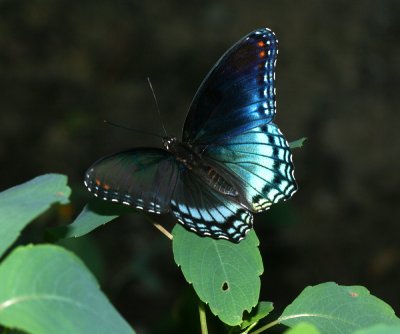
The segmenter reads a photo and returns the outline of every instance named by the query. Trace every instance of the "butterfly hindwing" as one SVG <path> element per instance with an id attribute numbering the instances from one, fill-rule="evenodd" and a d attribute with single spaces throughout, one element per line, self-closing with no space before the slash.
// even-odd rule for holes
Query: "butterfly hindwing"
<path id="1" fill-rule="evenodd" d="M 174 193 L 171 200 L 171 208 L 172 212 L 178 220 L 185 228 L 202 236 L 209 236 L 215 239 L 227 239 L 233 242 L 240 242 L 252 227 L 252 223 L 253 217 L 251 213 L 238 203 L 226 196 L 224 196 L 208 186 L 189 170 L 182 168 L 180 174 L 180 176 L 176 185 Z"/>
<path id="2" fill-rule="evenodd" d="M 210 145 L 204 153 L 204 157 L 224 167 L 229 173 L 233 173 L 233 180 L 236 180 L 237 186 L 241 191 L 242 201 L 252 212 L 258 212 L 266 210 L 273 204 L 283 200 L 290 198 L 297 189 L 297 186 L 293 175 L 294 169 L 292 161 L 292 156 L 287 142 L 278 128 L 274 123 L 269 123 L 252 129 L 226 139 L 217 145 Z"/>
<path id="3" fill-rule="evenodd" d="M 183 142 L 187 142 L 207 145 L 224 138 L 272 121 L 276 111 L 275 96 L 275 66 L 278 49 L 278 42 L 273 32 L 266 28 L 254 31 L 246 36 L 233 46 L 225 53 L 211 70 L 200 86 L 192 102 L 186 119 L 183 131 Z"/>
<path id="4" fill-rule="evenodd" d="M 89 191 L 99 198 L 132 206 L 149 212 L 160 213 L 168 212 L 170 207 L 170 200 L 174 189 L 178 174 L 177 163 L 174 156 L 170 153 L 164 150 L 155 148 L 138 148 L 123 152 L 101 159 L 88 169 L 85 176 L 85 184 Z"/>

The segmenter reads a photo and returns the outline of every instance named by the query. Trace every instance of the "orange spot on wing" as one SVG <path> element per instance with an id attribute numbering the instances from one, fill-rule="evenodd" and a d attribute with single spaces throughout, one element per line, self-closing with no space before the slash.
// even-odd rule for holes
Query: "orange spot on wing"
<path id="1" fill-rule="evenodd" d="M 111 186 L 107 184 L 103 184 L 103 188 L 106 190 L 108 190 L 112 187 Z"/>
<path id="2" fill-rule="evenodd" d="M 259 56 L 260 58 L 264 58 L 265 56 L 265 51 L 261 51 L 260 53 L 259 51 Z"/>
<path id="3" fill-rule="evenodd" d="M 266 44 L 262 41 L 260 41 L 256 44 L 260 47 L 264 47 L 265 45 Z"/>
<path id="4" fill-rule="evenodd" d="M 99 179 L 95 179 L 95 182 L 97 186 L 100 186 L 101 182 Z"/>
<path id="5" fill-rule="evenodd" d="M 353 297 L 358 297 L 358 293 L 354 292 L 350 292 L 350 296 Z"/>

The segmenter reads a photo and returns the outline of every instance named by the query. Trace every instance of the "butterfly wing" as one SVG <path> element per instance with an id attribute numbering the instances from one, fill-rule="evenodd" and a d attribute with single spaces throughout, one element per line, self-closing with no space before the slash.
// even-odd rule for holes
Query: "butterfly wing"
<path id="1" fill-rule="evenodd" d="M 241 190 L 239 201 L 247 207 L 250 211 L 257 212 L 267 210 L 271 205 L 280 201 L 289 199 L 297 189 L 297 185 L 293 175 L 294 171 L 294 167 L 292 161 L 292 155 L 287 142 L 277 126 L 273 123 L 269 123 L 227 138 L 216 145 L 209 145 L 203 154 L 203 158 L 219 166 L 228 173 L 232 175 L 231 182 L 236 183 L 236 187 Z"/>
<path id="2" fill-rule="evenodd" d="M 257 30 L 247 35 L 227 51 L 210 71 L 200 86 L 191 104 L 183 129 L 183 142 L 202 144 L 206 145 L 266 123 L 271 122 L 275 114 L 275 91 L 274 87 L 275 75 L 275 66 L 278 49 L 278 42 L 273 32 L 266 28 Z"/>
<path id="3" fill-rule="evenodd" d="M 287 142 L 278 128 L 272 121 L 276 113 L 275 92 L 275 68 L 278 51 L 278 43 L 274 33 L 268 29 L 259 29 L 247 35 L 225 53 L 212 69 L 201 85 L 191 105 L 184 127 L 183 140 L 194 146 L 211 165 L 216 164 L 226 176 L 240 191 L 238 202 L 253 212 L 265 211 L 272 204 L 290 198 L 297 188 L 293 173 L 292 156 Z"/>
<path id="4" fill-rule="evenodd" d="M 98 161 L 91 166 L 86 173 L 85 178 L 85 184 L 88 190 L 101 199 L 107 200 L 133 206 L 150 212 L 161 213 L 170 211 L 170 204 L 171 196 L 174 190 L 178 175 L 177 163 L 174 156 L 170 153 L 164 150 L 155 148 L 137 148 L 106 157 Z"/>
<path id="5" fill-rule="evenodd" d="M 202 236 L 209 236 L 215 239 L 227 239 L 236 243 L 241 241 L 252 227 L 252 223 L 253 217 L 251 213 L 238 203 L 226 196 L 224 196 L 208 186 L 200 179 L 189 170 L 185 168 L 180 168 L 180 173 L 171 202 L 171 210 L 174 215 L 185 228 Z"/>

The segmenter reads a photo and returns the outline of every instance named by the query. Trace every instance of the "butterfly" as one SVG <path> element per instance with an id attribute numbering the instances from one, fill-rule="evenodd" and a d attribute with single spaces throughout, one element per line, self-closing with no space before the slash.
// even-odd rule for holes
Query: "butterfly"
<path id="1" fill-rule="evenodd" d="M 172 137 L 162 137 L 163 148 L 135 148 L 103 158 L 93 164 L 86 173 L 84 182 L 88 190 L 101 199 L 124 204 L 156 214 L 171 212 L 186 229 L 200 235 L 239 243 L 253 226 L 253 214 L 267 210 L 272 204 L 289 199 L 297 190 L 291 153 L 288 143 L 277 126 L 272 122 L 276 113 L 275 69 L 278 50 L 278 41 L 274 33 L 267 27 L 251 32 L 236 43 L 218 60 L 201 84 L 191 103 L 183 128 L 182 140 Z"/>

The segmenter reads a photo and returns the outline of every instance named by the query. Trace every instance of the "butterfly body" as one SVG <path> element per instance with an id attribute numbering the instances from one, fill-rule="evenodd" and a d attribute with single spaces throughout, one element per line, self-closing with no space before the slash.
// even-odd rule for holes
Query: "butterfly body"
<path id="1" fill-rule="evenodd" d="M 237 196 L 238 192 L 233 185 L 226 180 L 222 173 L 208 163 L 202 158 L 202 154 L 207 149 L 202 149 L 201 152 L 195 151 L 192 145 L 178 141 L 176 138 L 164 138 L 163 142 L 165 149 L 170 152 L 175 156 L 176 160 L 182 163 L 184 168 L 186 168 L 191 171 L 210 187 L 225 195 L 233 196 Z"/>
<path id="2" fill-rule="evenodd" d="M 293 175 L 294 169 L 289 145 L 277 126 L 272 122 L 276 112 L 275 91 L 275 70 L 278 42 L 272 30 L 264 28 L 251 32 L 229 49 L 218 61 L 203 81 L 192 102 L 185 122 L 181 141 L 173 137 L 163 138 L 163 148 L 135 148 L 103 158 L 90 167 L 85 176 L 85 184 L 88 190 L 101 199 L 128 205 L 153 213 L 171 212 L 185 228 L 202 236 L 209 236 L 216 239 L 226 239 L 233 242 L 240 242 L 252 227 L 253 213 L 265 211 L 273 204 L 290 198 L 298 188 Z"/>

